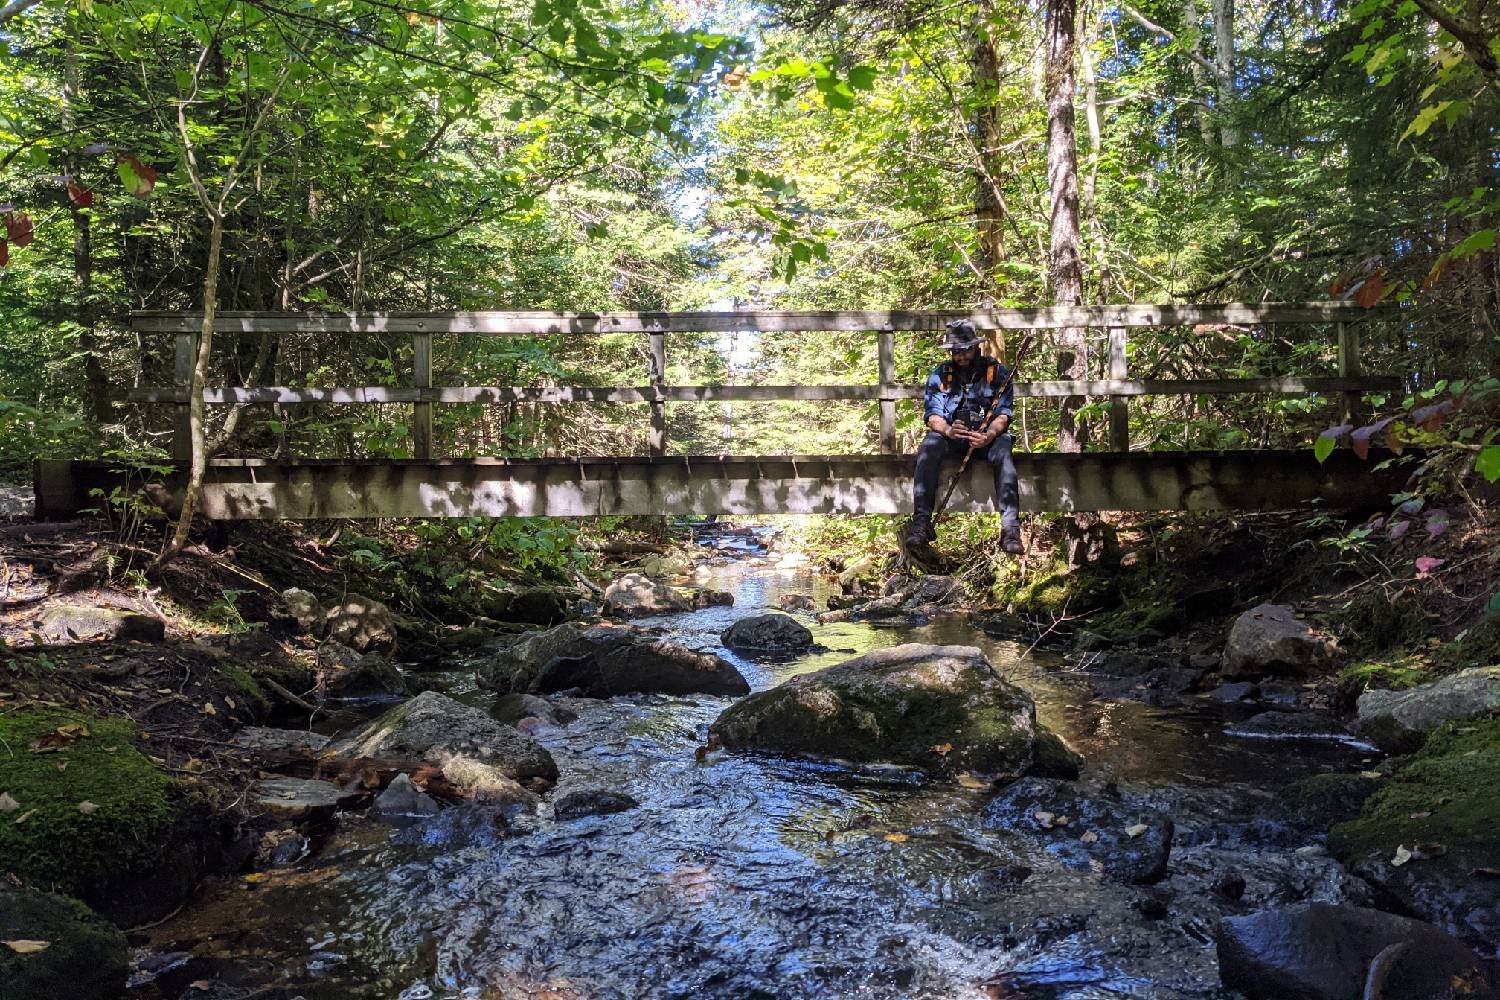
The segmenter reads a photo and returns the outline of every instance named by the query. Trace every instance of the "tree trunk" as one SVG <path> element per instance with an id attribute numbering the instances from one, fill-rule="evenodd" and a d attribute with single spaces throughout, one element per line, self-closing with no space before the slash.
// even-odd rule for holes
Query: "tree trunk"
<path id="1" fill-rule="evenodd" d="M 97 317 L 93 299 L 91 214 L 74 203 L 69 195 L 70 207 L 74 229 L 74 281 L 76 296 L 75 319 L 79 327 L 79 345 L 83 360 L 88 413 L 97 424 L 109 423 L 113 418 L 108 380 L 102 365 L 97 338 Z M 81 84 L 75 19 L 67 18 L 68 28 L 64 52 L 64 84 L 62 94 L 62 122 L 65 130 L 70 131 L 75 127 L 75 107 L 81 91 Z M 70 172 L 77 182 L 77 161 L 70 158 Z"/>
<path id="2" fill-rule="evenodd" d="M 189 416 L 191 447 L 191 458 L 188 482 L 184 491 L 182 506 L 172 535 L 154 565 L 162 566 L 176 556 L 186 543 L 193 518 L 200 503 L 208 453 L 203 395 L 211 356 L 214 318 L 217 299 L 224 220 L 222 212 L 212 212 L 209 244 L 203 286 L 203 316 L 195 365 L 189 391 Z"/>
<path id="3" fill-rule="evenodd" d="M 1239 142 L 1238 131 L 1232 123 L 1234 113 L 1235 87 L 1235 11 L 1234 0 L 1213 0 L 1217 105 L 1220 122 L 1220 140 L 1223 147 L 1231 148 Z"/>
<path id="4" fill-rule="evenodd" d="M 1194 104 L 1196 121 L 1205 146 L 1212 147 L 1216 139 L 1206 99 L 1209 87 L 1205 69 L 1197 59 L 1189 59 L 1189 66 L 1194 84 Z M 1180 44 L 1190 44 L 1191 56 L 1201 56 L 1199 38 L 1202 32 L 1200 14 L 1196 0 L 1183 0 L 1183 16 L 1184 26 Z"/>
<path id="5" fill-rule="evenodd" d="M 1050 238 L 1049 269 L 1055 305 L 1082 305 L 1083 298 L 1079 214 L 1079 194 L 1074 105 L 1074 54 L 1076 46 L 1076 0 L 1048 0 L 1046 28 L 1046 98 L 1048 117 L 1048 176 L 1050 199 Z M 1080 328 L 1068 328 L 1057 331 L 1057 374 L 1060 379 L 1079 380 L 1086 378 L 1084 331 Z M 1072 395 L 1061 400 L 1058 448 L 1064 452 L 1081 452 L 1084 438 L 1075 416 L 1084 398 Z"/>
<path id="6" fill-rule="evenodd" d="M 998 59 L 989 24 L 990 5 L 982 2 L 976 10 L 971 57 L 972 85 L 978 99 L 974 113 L 974 124 L 978 163 L 975 172 L 975 207 L 978 248 L 978 266 L 982 274 L 981 295 L 996 292 L 996 274 L 1005 254 L 1004 237 L 1004 210 L 996 178 L 995 150 L 999 147 L 1000 124 L 998 118 L 999 71 Z"/>

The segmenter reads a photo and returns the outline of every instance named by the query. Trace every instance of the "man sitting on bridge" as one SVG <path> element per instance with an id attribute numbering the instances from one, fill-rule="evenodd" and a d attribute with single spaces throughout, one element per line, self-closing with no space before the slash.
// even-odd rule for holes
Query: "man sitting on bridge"
<path id="1" fill-rule="evenodd" d="M 936 537 L 932 521 L 942 463 L 948 458 L 961 458 L 971 449 L 992 466 L 1001 514 L 1001 547 L 1006 553 L 1021 554 L 1018 478 L 1012 455 L 1014 438 L 1007 430 L 1013 414 L 1013 392 L 1005 365 L 980 353 L 976 327 L 970 320 L 955 320 L 947 325 L 942 347 L 950 352 L 950 360 L 938 365 L 929 376 L 925 391 L 924 422 L 929 429 L 919 448 L 914 479 L 914 514 L 906 541 L 908 550 L 921 553 Z"/>

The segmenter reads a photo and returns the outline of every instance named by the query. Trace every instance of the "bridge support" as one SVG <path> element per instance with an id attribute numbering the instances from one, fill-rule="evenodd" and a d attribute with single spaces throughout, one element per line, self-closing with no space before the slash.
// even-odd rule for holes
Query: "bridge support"
<path id="1" fill-rule="evenodd" d="M 910 512 L 912 460 L 911 456 L 673 457 L 614 459 L 289 461 L 223 460 L 209 464 L 202 512 L 210 519 L 577 516 L 647 514 L 896 514 Z M 1325 509 L 1384 505 L 1406 475 L 1398 470 L 1375 471 L 1376 457 L 1367 462 L 1341 451 L 1320 466 L 1309 452 L 1239 452 L 1159 452 L 1017 455 L 1023 509 L 1035 511 L 1287 510 L 1315 500 Z M 38 517 L 64 518 L 100 504 L 99 495 L 127 482 L 126 474 L 107 462 L 37 462 L 36 483 Z M 989 467 L 976 461 L 952 497 L 952 511 L 992 511 L 995 505 Z M 178 509 L 185 475 L 180 471 L 145 489 L 167 511 Z"/>

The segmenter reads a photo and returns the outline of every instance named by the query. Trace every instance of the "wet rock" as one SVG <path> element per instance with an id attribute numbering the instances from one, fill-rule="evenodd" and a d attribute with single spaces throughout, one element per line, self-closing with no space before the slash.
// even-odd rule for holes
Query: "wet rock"
<path id="1" fill-rule="evenodd" d="M 461 787 L 468 799 L 485 806 L 488 810 L 509 820 L 534 813 L 540 804 L 539 793 L 549 788 L 552 779 L 536 775 L 519 781 L 507 775 L 504 767 L 470 756 L 448 754 L 441 765 L 445 777 Z"/>
<path id="2" fill-rule="evenodd" d="M 1166 874 L 1174 833 L 1173 820 L 1157 810 L 1133 806 L 1113 797 L 1090 795 L 1059 781 L 1029 777 L 1006 788 L 985 807 L 981 821 L 992 827 L 1025 831 L 1045 837 L 1049 849 L 1070 866 L 1083 869 L 1097 868 L 1116 881 L 1146 885 L 1161 880 Z"/>
<path id="3" fill-rule="evenodd" d="M 124 995 L 129 969 L 127 942 L 123 933 L 76 901 L 57 895 L 17 886 L 0 879 L 0 940 L 13 945 L 0 947 L 0 995 L 11 1000 L 110 1000 Z M 25 946 L 15 947 L 15 942 L 43 942 L 45 947 Z"/>
<path id="4" fill-rule="evenodd" d="M 486 589 L 480 606 L 485 615 L 499 621 L 545 627 L 554 625 L 568 618 L 568 603 L 574 592 L 563 588 L 540 586 L 501 589 L 492 587 Z"/>
<path id="5" fill-rule="evenodd" d="M 1421 747 L 1429 734 L 1445 722 L 1467 720 L 1500 712 L 1500 665 L 1465 670 L 1434 682 L 1403 691 L 1374 690 L 1363 693 L 1358 700 L 1356 730 L 1389 752 L 1409 753 Z"/>
<path id="6" fill-rule="evenodd" d="M 1098 677 L 1093 680 L 1092 686 L 1096 694 L 1108 698 L 1129 698 L 1144 701 L 1155 706 L 1168 706 L 1182 703 L 1182 695 L 1194 689 L 1202 677 L 1201 672 L 1184 667 L 1159 667 L 1139 676 L 1111 677 Z"/>
<path id="7" fill-rule="evenodd" d="M 462 653 L 480 649 L 498 640 L 499 636 L 491 630 L 479 627 L 469 626 L 454 631 L 450 630 L 441 631 L 437 635 L 437 643 L 444 651 L 452 653 Z"/>
<path id="8" fill-rule="evenodd" d="M 1380 779 L 1360 773 L 1329 773 L 1302 779 L 1287 786 L 1277 799 L 1275 811 L 1284 823 L 1307 836 L 1320 838 L 1336 825 L 1357 817 L 1366 802 L 1380 787 Z"/>
<path id="9" fill-rule="evenodd" d="M 813 635 L 808 628 L 787 615 L 779 613 L 766 613 L 738 619 L 721 633 L 721 642 L 728 648 L 738 651 L 763 652 L 793 652 L 806 650 L 813 645 Z"/>
<path id="10" fill-rule="evenodd" d="M 1033 762 L 1027 772 L 1029 776 L 1067 780 L 1077 780 L 1081 774 L 1084 758 L 1067 746 L 1059 736 L 1038 725 L 1033 750 Z"/>
<path id="11" fill-rule="evenodd" d="M 341 757 L 421 758 L 440 767 L 449 778 L 463 785 L 494 775 L 515 781 L 533 777 L 555 780 L 559 772 L 549 752 L 529 736 L 490 718 L 485 712 L 436 692 L 426 692 L 391 710 L 331 747 Z M 457 776 L 461 769 L 467 777 Z"/>
<path id="12" fill-rule="evenodd" d="M 249 802 L 251 809 L 258 814 L 269 816 L 277 821 L 306 824 L 321 823 L 331 819 L 339 809 L 353 805 L 361 797 L 359 792 L 348 792 L 331 782 L 325 781 L 282 777 L 267 779 L 257 782 L 250 791 Z"/>
<path id="13" fill-rule="evenodd" d="M 408 688 L 404 676 L 394 663 L 378 653 L 361 653 L 332 639 L 326 639 L 316 649 L 316 667 L 319 683 L 326 692 L 333 697 L 354 698 L 380 694 L 407 694 Z"/>
<path id="14" fill-rule="evenodd" d="M 48 642 L 65 643 L 79 641 L 131 641 L 160 642 L 165 637 L 165 624 L 161 619 L 122 609 L 78 604 L 54 604 L 41 611 L 34 630 Z"/>
<path id="15" fill-rule="evenodd" d="M 383 603 L 357 594 L 350 594 L 341 602 L 328 608 L 325 616 L 326 626 L 323 634 L 330 640 L 352 648 L 362 653 L 374 650 L 389 652 L 396 647 L 397 629 L 395 616 Z"/>
<path id="16" fill-rule="evenodd" d="M 640 574 L 650 577 L 664 578 L 681 576 L 692 572 L 692 562 L 686 557 L 676 554 L 648 554 L 639 561 Z"/>
<path id="17" fill-rule="evenodd" d="M 1255 700 L 1258 694 L 1258 688 L 1256 683 L 1245 681 L 1224 684 L 1210 691 L 1206 695 L 1209 699 L 1225 703 L 1236 703 Z"/>
<path id="18" fill-rule="evenodd" d="M 283 591 L 281 596 L 287 613 L 295 620 L 301 630 L 319 637 L 326 628 L 327 611 L 313 594 L 303 589 L 294 587 Z"/>
<path id="19" fill-rule="evenodd" d="M 1100 633 L 1080 628 L 1073 636 L 1073 648 L 1080 652 L 1095 652 L 1107 649 L 1114 645 L 1114 640 Z"/>
<path id="20" fill-rule="evenodd" d="M 734 600 L 732 593 L 706 588 L 700 588 L 691 591 L 691 600 L 693 608 L 700 609 L 712 607 L 733 606 Z"/>
<path id="21" fill-rule="evenodd" d="M 526 634 L 479 666 L 477 674 L 480 686 L 501 692 L 549 693 L 575 688 L 589 697 L 609 697 L 628 692 L 735 695 L 749 693 L 749 685 L 738 671 L 721 657 L 703 653 L 630 629 L 565 623 L 545 632 Z"/>
<path id="22" fill-rule="evenodd" d="M 1133 901 L 1134 908 L 1148 919 L 1154 920 L 1166 918 L 1170 911 L 1169 906 L 1172 897 L 1170 893 L 1160 890 L 1144 890 Z"/>
<path id="23" fill-rule="evenodd" d="M 1381 911 L 1320 903 L 1311 903 L 1221 920 L 1215 937 L 1223 986 L 1240 991 L 1252 1000 L 1362 1000 L 1371 964 L 1389 945 L 1407 945 L 1390 965 L 1381 995 L 1392 1000 L 1437 1000 L 1455 995 L 1454 981 L 1467 984 L 1463 996 L 1494 997 L 1494 988 L 1473 953 L 1460 942 L 1431 925 Z"/>
<path id="24" fill-rule="evenodd" d="M 640 573 L 629 573 L 611 582 L 604 590 L 603 605 L 605 614 L 622 617 L 636 617 L 691 609 L 691 602 L 683 594 L 660 582 Z"/>
<path id="25" fill-rule="evenodd" d="M 954 777 L 963 772 L 1014 776 L 1025 772 L 1033 762 L 1036 728 L 1034 704 L 1028 694 L 1000 678 L 977 647 L 907 644 L 879 650 L 822 670 L 792 678 L 773 689 L 751 695 L 727 709 L 710 728 L 710 738 L 731 749 L 756 750 L 917 766 L 933 776 Z"/>
<path id="26" fill-rule="evenodd" d="M 1232 625 L 1221 660 L 1220 671 L 1226 679 L 1260 678 L 1267 675 L 1304 676 L 1320 671 L 1332 663 L 1338 648 L 1333 641 L 1315 633 L 1288 606 L 1261 604 L 1240 615 Z"/>
<path id="27" fill-rule="evenodd" d="M 859 557 L 849 564 L 838 576 L 839 587 L 846 592 L 856 589 L 862 580 L 874 575 L 878 570 L 881 557 L 868 553 Z"/>
<path id="28" fill-rule="evenodd" d="M 1299 686 L 1288 682 L 1272 681 L 1263 681 L 1258 686 L 1258 695 L 1260 700 L 1268 704 L 1286 707 L 1295 707 L 1300 703 L 1302 690 Z"/>
<path id="29" fill-rule="evenodd" d="M 497 698 L 490 711 L 491 717 L 508 725 L 514 725 L 527 718 L 539 719 L 551 725 L 561 726 L 577 719 L 576 714 L 561 708 L 546 699 L 534 695 L 522 693 L 511 693 Z"/>
<path id="30" fill-rule="evenodd" d="M 329 737 L 313 732 L 262 727 L 246 727 L 234 735 L 232 743 L 251 750 L 274 754 L 294 753 L 312 757 L 327 745 Z"/>
<path id="31" fill-rule="evenodd" d="M 1347 742 L 1351 739 L 1350 734 L 1337 719 L 1324 713 L 1311 711 L 1298 712 L 1269 711 L 1258 714 L 1225 730 L 1228 735 L 1249 738 Z"/>
<path id="32" fill-rule="evenodd" d="M 372 814 L 378 819 L 424 818 L 435 815 L 440 811 L 439 804 L 415 786 L 407 774 L 403 773 L 396 776 L 376 799 L 372 808 Z"/>
<path id="33" fill-rule="evenodd" d="M 571 821 L 589 816 L 611 814 L 635 808 L 640 804 L 632 797 L 623 793 L 602 789 L 589 789 L 568 793 L 559 799 L 554 808 L 555 818 L 560 822 Z"/>
<path id="34" fill-rule="evenodd" d="M 1244 895 L 1247 885 L 1245 877 L 1237 872 L 1229 872 L 1218 878 L 1213 885 L 1213 891 L 1218 895 L 1233 902 L 1238 902 Z"/>
<path id="35" fill-rule="evenodd" d="M 1220 656 L 1212 653 L 1201 652 L 1189 655 L 1186 662 L 1189 667 L 1196 670 L 1206 671 L 1215 670 L 1220 666 Z"/>
<path id="36" fill-rule="evenodd" d="M 805 612 L 810 613 L 816 611 L 816 606 L 812 596 L 804 594 L 782 594 L 777 605 L 783 612 Z"/>
<path id="37" fill-rule="evenodd" d="M 309 841 L 302 833 L 294 829 L 277 829 L 266 832 L 257 842 L 255 852 L 255 868 L 262 869 L 283 867 L 296 863 L 309 852 Z"/>
<path id="38" fill-rule="evenodd" d="M 1171 664 L 1163 657 L 1131 652 L 1110 652 L 1088 660 L 1086 667 L 1090 672 L 1116 677 L 1140 677 L 1155 671 L 1168 668 Z"/>

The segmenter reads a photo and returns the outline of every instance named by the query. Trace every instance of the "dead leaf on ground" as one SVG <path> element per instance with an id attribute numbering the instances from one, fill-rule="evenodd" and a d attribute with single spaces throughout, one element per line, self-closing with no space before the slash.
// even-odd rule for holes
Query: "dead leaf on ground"
<path id="1" fill-rule="evenodd" d="M 1081 842 L 1090 844 L 1095 843 L 1101 838 L 1098 832 L 1093 830 L 1089 830 L 1082 834 L 1080 838 Z"/>
<path id="2" fill-rule="evenodd" d="M 51 941 L 17 939 L 2 942 L 15 953 L 24 955 L 38 953 L 46 950 L 51 946 Z"/>
<path id="3" fill-rule="evenodd" d="M 961 787 L 973 790 L 987 790 L 991 788 L 991 783 L 981 779 L 969 772 L 963 772 L 958 775 L 956 780 Z"/>
<path id="4" fill-rule="evenodd" d="M 944 757 L 953 750 L 953 744 L 946 742 L 934 746 L 930 748 L 932 752 Z"/>
<path id="5" fill-rule="evenodd" d="M 217 709 L 212 702 L 206 702 L 202 708 L 202 713 L 208 715 L 213 716 L 217 714 Z"/>
<path id="6" fill-rule="evenodd" d="M 1147 824 L 1142 823 L 1138 823 L 1125 828 L 1126 835 L 1132 838 L 1136 838 L 1144 834 L 1149 828 Z"/>
<path id="7" fill-rule="evenodd" d="M 895 832 L 885 834 L 884 839 L 889 842 L 896 843 L 905 843 L 910 839 L 908 834 Z"/>
<path id="8" fill-rule="evenodd" d="M 86 727 L 80 724 L 67 724 L 41 736 L 31 742 L 29 747 L 33 753 L 51 753 L 72 746 L 78 739 L 88 737 L 90 733 Z"/>
<path id="9" fill-rule="evenodd" d="M 0 793 L 0 813 L 9 813 L 18 810 L 20 805 L 8 792 Z"/>
<path id="10" fill-rule="evenodd" d="M 34 808 L 24 813 L 15 819 L 15 825 L 22 825 L 39 810 Z"/>
<path id="11" fill-rule="evenodd" d="M 1399 867 L 1406 864 L 1412 860 L 1414 854 L 1404 845 L 1398 845 L 1392 858 L 1390 864 L 1394 867 Z"/>
<path id="12" fill-rule="evenodd" d="M 1420 812 L 1415 812 L 1409 815 L 1409 819 L 1418 820 L 1427 818 L 1432 815 L 1431 811 L 1418 811 Z"/>
<path id="13" fill-rule="evenodd" d="M 1043 810 L 1038 810 L 1033 813 L 1033 817 L 1038 824 L 1044 829 L 1050 829 L 1054 826 L 1056 817 L 1054 813 Z"/>
<path id="14" fill-rule="evenodd" d="M 77 807 L 79 812 L 85 815 L 90 815 L 97 811 L 99 807 L 91 801 L 85 800 L 78 803 Z"/>

